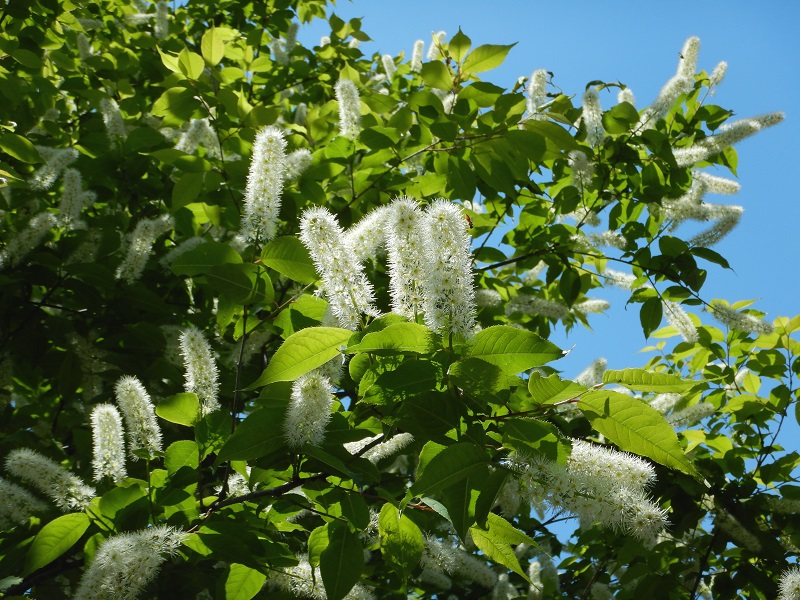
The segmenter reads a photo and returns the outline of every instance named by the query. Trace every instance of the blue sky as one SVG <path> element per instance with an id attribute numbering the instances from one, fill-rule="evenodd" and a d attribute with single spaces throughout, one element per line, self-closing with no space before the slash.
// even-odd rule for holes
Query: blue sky
<path id="1" fill-rule="evenodd" d="M 768 313 L 768 319 L 800 312 L 800 282 L 794 256 L 800 245 L 794 238 L 800 233 L 800 200 L 794 180 L 795 163 L 790 150 L 800 137 L 800 82 L 800 36 L 796 36 L 796 25 L 800 20 L 800 4 L 788 1 L 765 3 L 727 1 L 648 3 L 631 1 L 550 3 L 516 0 L 501 0 L 496 2 L 408 0 L 401 3 L 385 0 L 339 1 L 333 11 L 344 20 L 363 16 L 362 28 L 374 41 L 360 46 L 366 56 L 376 52 L 409 57 L 415 39 L 430 40 L 432 31 L 445 30 L 450 38 L 460 27 L 476 45 L 517 43 L 502 66 L 483 78 L 510 89 L 518 77 L 543 67 L 555 74 L 554 82 L 566 93 L 580 95 L 589 80 L 621 81 L 633 89 L 639 108 L 648 105 L 675 70 L 683 41 L 694 34 L 701 39 L 699 67 L 709 72 L 723 59 L 729 63 L 727 75 L 711 102 L 734 110 L 738 118 L 779 110 L 786 112 L 785 122 L 739 144 L 739 179 L 743 190 L 734 197 L 706 197 L 707 202 L 740 204 L 746 209 L 741 222 L 715 249 L 729 260 L 734 272 L 710 265 L 703 297 L 729 300 L 760 299 L 753 307 Z M 611 369 L 642 365 L 648 358 L 636 352 L 646 345 L 639 324 L 637 305 L 625 311 L 623 295 L 601 290 L 597 295 L 613 302 L 608 315 L 592 315 L 593 333 L 578 327 L 565 337 L 562 328 L 552 341 L 574 351 L 554 365 L 568 376 L 576 374 L 599 355 L 607 358 Z M 301 29 L 300 38 L 306 44 L 314 45 L 328 31 L 321 21 Z M 616 103 L 616 92 L 600 94 L 606 108 Z"/>

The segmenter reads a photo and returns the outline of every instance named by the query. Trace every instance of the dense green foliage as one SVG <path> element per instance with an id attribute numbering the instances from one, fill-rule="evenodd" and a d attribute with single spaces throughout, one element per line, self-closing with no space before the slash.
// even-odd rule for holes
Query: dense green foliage
<path id="1" fill-rule="evenodd" d="M 194 0 L 169 10 L 167 30 L 159 30 L 156 6 L 119 0 L 11 0 L 0 15 L 0 251 L 0 458 L 19 448 L 34 448 L 88 482 L 93 476 L 92 408 L 115 400 L 115 387 L 122 376 L 135 376 L 154 399 L 164 452 L 140 450 L 119 482 L 103 477 L 85 508 L 10 517 L 11 498 L 0 499 L 0 586 L 11 596 L 71 598 L 104 539 L 166 523 L 188 534 L 141 597 L 238 599 L 292 597 L 285 573 L 302 559 L 318 567 L 314 597 L 446 597 L 526 597 L 538 597 L 695 598 L 709 588 L 714 598 L 775 598 L 780 574 L 800 551 L 800 490 L 793 475 L 799 454 L 783 450 L 779 436 L 784 420 L 796 418 L 800 318 L 778 318 L 771 329 L 745 301 L 733 305 L 744 324 L 738 329 L 715 324 L 702 290 L 709 265 L 728 268 L 724 258 L 701 243 L 712 238 L 681 239 L 675 201 L 690 192 L 699 167 L 736 173 L 737 155 L 731 145 L 689 164 L 675 152 L 708 142 L 733 113 L 708 102 L 713 79 L 704 71 L 651 122 L 629 102 L 621 102 L 593 121 L 579 100 L 550 87 L 544 103 L 531 103 L 522 84 L 488 83 L 485 73 L 502 63 L 511 46 L 473 46 L 464 32 L 442 41 L 437 59 L 425 61 L 418 73 L 402 55 L 388 78 L 381 56 L 365 56 L 352 40 L 369 40 L 359 21 L 341 22 L 322 0 Z M 380 253 L 364 263 L 383 315 L 350 332 L 328 320 L 313 261 L 297 237 L 303 210 L 325 205 L 345 230 L 398 196 L 458 202 L 471 220 L 476 290 L 480 331 L 464 340 L 391 313 L 386 258 Z M 648 495 L 666 514 L 667 528 L 656 537 L 584 520 L 580 527 L 555 505 L 542 509 L 555 480 L 523 481 L 524 462 L 564 467 L 581 439 L 639 455 L 656 468 Z M 615 281 L 614 267 L 629 268 L 630 304 L 638 305 L 643 331 L 657 341 L 648 365 L 570 381 L 559 376 L 561 350 L 546 340 L 554 327 L 589 326 L 590 298 Z M 284 128 L 288 152 L 306 148 L 313 158 L 307 169 L 284 183 L 277 237 L 267 242 L 238 239 L 254 137 L 270 124 Z M 284 428 L 294 381 L 342 355 L 348 359 L 322 443 L 290 447 Z M 191 325 L 209 339 L 219 368 L 219 410 L 201 410 L 202 397 L 186 389 L 177 335 Z M 352 79 L 360 93 L 361 130 L 354 140 L 339 133 L 338 80 Z M 284 43 L 292 24 L 327 18 L 331 42 L 312 48 Z M 489 570 L 489 583 L 464 566 L 430 574 L 430 548 L 437 543 Z M 126 265 L 140 224 L 152 227 L 155 242 L 140 274 Z M 67 148 L 74 149 L 82 201 L 71 215 L 65 207 Z M 678 303 L 690 308 L 697 339 L 661 321 Z M 196 119 L 206 119 L 211 132 L 191 147 L 179 143 Z M 678 414 L 698 405 L 707 410 L 699 424 Z M 311 598 L 311 579 L 297 578 L 296 595 Z M 676 394 L 672 408 L 650 402 L 660 394 Z M 391 451 L 390 440 L 406 433 L 414 440 Z M 575 493 L 587 504 L 602 502 L 587 488 Z M 110 99 L 117 104 L 125 128 L 115 128 Z M 1 477 L 37 492 L 7 468 Z"/>

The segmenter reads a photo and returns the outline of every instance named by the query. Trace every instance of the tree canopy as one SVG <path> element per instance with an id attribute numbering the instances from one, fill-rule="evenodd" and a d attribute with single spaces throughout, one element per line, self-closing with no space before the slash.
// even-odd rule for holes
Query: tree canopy
<path id="1" fill-rule="evenodd" d="M 625 83 L 590 81 L 582 91 L 560 91 L 544 69 L 514 83 L 489 80 L 514 45 L 473 45 L 467 31 L 416 42 L 411 55 L 364 55 L 358 43 L 370 40 L 359 19 L 342 21 L 323 0 L 189 0 L 183 4 L 137 0 L 11 0 L 0 11 L 0 212 L 0 591 L 10 598 L 447 598 L 800 598 L 798 459 L 779 434 L 787 419 L 797 419 L 800 316 L 766 320 L 750 300 L 706 298 L 702 289 L 711 270 L 731 267 L 712 247 L 742 219 L 742 207 L 705 198 L 738 192 L 736 143 L 782 121 L 782 112 L 742 118 L 710 101 L 727 67 L 698 68 L 699 40 L 688 39 L 655 102 L 640 108 Z M 651 344 L 646 364 L 609 371 L 601 358 L 571 380 L 558 367 L 566 352 L 548 340 L 554 328 L 589 327 L 608 287 L 625 289 Z M 315 19 L 327 20 L 331 32 L 311 48 L 297 42 L 298 27 Z M 603 108 L 598 91 L 618 90 L 618 103 Z M 682 234 L 688 220 L 705 224 L 698 234 Z"/>

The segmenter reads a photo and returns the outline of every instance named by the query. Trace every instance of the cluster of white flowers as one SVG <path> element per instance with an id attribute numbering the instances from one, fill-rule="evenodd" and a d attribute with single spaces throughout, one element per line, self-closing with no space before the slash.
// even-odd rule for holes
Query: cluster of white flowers
<path id="1" fill-rule="evenodd" d="M 599 299 L 587 299 L 573 305 L 572 310 L 584 314 L 595 313 L 602 313 L 610 308 L 610 304 L 607 300 Z"/>
<path id="2" fill-rule="evenodd" d="M 21 486 L 4 479 L 0 477 L 0 529 L 4 530 L 18 524 L 26 524 L 32 516 L 48 511 L 48 505 Z"/>
<path id="3" fill-rule="evenodd" d="M 785 570 L 781 575 L 779 581 L 779 590 L 780 594 L 777 600 L 800 600 L 800 566 L 794 565 Z"/>
<path id="4" fill-rule="evenodd" d="M 308 598 L 314 600 L 327 600 L 327 594 L 323 585 L 319 567 L 312 568 L 306 555 L 297 556 L 298 562 L 296 566 L 285 568 L 275 576 L 267 580 L 267 585 L 292 595 L 297 598 Z M 354 587 L 345 595 L 343 600 L 374 600 L 375 596 L 371 589 L 357 582 Z"/>
<path id="5" fill-rule="evenodd" d="M 37 190 L 42 190 L 50 188 L 64 170 L 77 159 L 79 155 L 77 150 L 73 148 L 54 148 L 43 146 L 36 146 L 36 149 L 44 160 L 45 164 L 34 172 L 29 181 L 30 188 Z"/>
<path id="6" fill-rule="evenodd" d="M 600 104 L 598 93 L 594 87 L 591 87 L 584 92 L 582 103 L 582 114 L 581 119 L 586 132 L 586 143 L 592 147 L 596 146 L 604 140 L 606 132 L 602 123 L 602 108 Z"/>
<path id="7" fill-rule="evenodd" d="M 355 255 L 360 263 L 369 260 L 376 260 L 386 241 L 385 228 L 390 206 L 386 205 L 372 210 L 345 232 L 345 243 Z"/>
<path id="8" fill-rule="evenodd" d="M 421 73 L 423 55 L 424 51 L 424 40 L 416 40 L 413 47 L 412 56 L 410 62 L 410 71 L 413 73 Z"/>
<path id="9" fill-rule="evenodd" d="M 635 107 L 635 97 L 632 90 L 628 87 L 624 87 L 618 91 L 617 99 L 618 103 L 627 102 Z"/>
<path id="10" fill-rule="evenodd" d="M 354 139 L 360 134 L 360 124 L 361 116 L 360 99 L 357 87 L 353 81 L 345 78 L 346 79 L 339 79 L 335 87 L 337 101 L 339 105 L 340 134 L 344 137 L 350 139 Z"/>
<path id="11" fill-rule="evenodd" d="M 32 217 L 24 229 L 14 235 L 9 236 L 6 246 L 0 252 L 0 270 L 18 264 L 33 250 L 38 247 L 47 235 L 58 223 L 57 217 L 52 213 L 44 211 Z"/>
<path id="12" fill-rule="evenodd" d="M 547 85 L 548 73 L 544 68 L 533 71 L 529 79 L 526 90 L 527 94 L 526 105 L 527 112 L 526 117 L 533 119 L 545 119 L 544 115 L 540 114 L 541 108 L 548 102 L 547 91 Z"/>
<path id="13" fill-rule="evenodd" d="M 715 524 L 723 531 L 740 547 L 759 553 L 762 549 L 762 545 L 759 539 L 752 533 L 735 517 L 725 508 L 719 504 L 713 496 L 704 496 L 702 502 L 704 507 L 715 515 Z"/>
<path id="14" fill-rule="evenodd" d="M 322 281 L 321 290 L 330 303 L 331 310 L 341 326 L 355 331 L 360 324 L 362 315 L 377 317 L 380 313 L 374 306 L 374 298 L 372 284 L 367 279 L 357 258 L 346 243 L 344 234 L 335 217 L 325 207 L 315 207 L 305 211 L 301 219 L 300 230 L 300 239 L 309 251 Z"/>
<path id="15" fill-rule="evenodd" d="M 246 239 L 263 243 L 272 239 L 276 233 L 284 180 L 286 173 L 286 143 L 282 130 L 277 127 L 269 126 L 260 130 L 255 139 L 245 195 L 244 212 L 242 219 L 242 234 Z"/>
<path id="16" fill-rule="evenodd" d="M 607 368 L 607 359 L 600 357 L 594 361 L 579 374 L 574 379 L 575 382 L 588 388 L 596 385 L 602 383 L 603 379 L 603 374 Z"/>
<path id="17" fill-rule="evenodd" d="M 146 450 L 152 457 L 162 451 L 162 435 L 158 425 L 153 404 L 147 391 L 137 378 L 129 376 L 124 376 L 116 383 L 115 392 L 117 402 L 123 414 L 128 434 L 128 449 L 133 459 L 138 460 L 135 450 Z"/>
<path id="18" fill-rule="evenodd" d="M 764 115 L 743 119 L 722 127 L 720 133 L 703 138 L 691 146 L 675 149 L 673 153 L 678 165 L 683 167 L 692 165 L 705 160 L 748 137 L 752 136 L 766 128 L 776 125 L 784 120 L 784 114 L 780 112 L 772 112 Z"/>
<path id="19" fill-rule="evenodd" d="M 430 61 L 438 60 L 442 55 L 441 48 L 442 50 L 442 44 L 446 36 L 446 32 L 442 30 L 438 32 L 432 32 L 432 41 L 427 53 L 427 59 Z"/>
<path id="20" fill-rule="evenodd" d="M 159 261 L 159 264 L 167 270 L 178 257 L 192 250 L 208 240 L 198 236 L 194 236 L 183 241 L 179 244 L 171 248 Z"/>
<path id="21" fill-rule="evenodd" d="M 291 397 L 283 427 L 284 436 L 290 446 L 294 449 L 300 448 L 304 445 L 318 446 L 323 442 L 327 425 L 331 418 L 331 407 L 334 398 L 331 393 L 332 386 L 331 381 L 318 369 L 298 378 L 292 385 Z"/>
<path id="22" fill-rule="evenodd" d="M 285 167 L 285 179 L 289 181 L 297 180 L 311 165 L 313 160 L 311 152 L 305 148 L 301 148 L 291 152 L 286 156 Z"/>
<path id="23" fill-rule="evenodd" d="M 388 257 L 388 270 L 390 278 L 390 289 L 393 311 L 414 320 L 424 309 L 424 301 L 422 283 L 424 276 L 425 244 L 424 215 L 413 199 L 402 197 L 393 202 L 386 220 L 386 242 Z"/>
<path id="24" fill-rule="evenodd" d="M 133 532 L 129 532 L 113 535 L 100 544 L 91 562 L 84 572 L 74 598 L 78 600 L 135 600 L 150 581 L 154 580 L 167 555 L 175 555 L 188 534 L 169 526 L 160 525 Z"/>
<path id="25" fill-rule="evenodd" d="M 116 483 L 127 477 L 125 462 L 124 433 L 121 416 L 117 408 L 110 404 L 105 403 L 94 406 L 90 419 L 92 429 L 94 481 L 100 481 L 107 476 Z"/>
<path id="26" fill-rule="evenodd" d="M 722 323 L 733 329 L 761 335 L 766 335 L 770 334 L 774 331 L 774 327 L 768 323 L 751 315 L 745 314 L 735 310 L 718 300 L 715 300 L 710 303 L 710 310 L 713 316 L 715 317 Z"/>
<path id="27" fill-rule="evenodd" d="M 682 395 L 678 393 L 663 393 L 661 394 L 657 394 L 649 403 L 652 408 L 663 414 L 670 412 L 682 399 Z"/>
<path id="28" fill-rule="evenodd" d="M 531 499 L 543 498 L 553 508 L 563 508 L 579 518 L 583 526 L 589 527 L 596 523 L 636 537 L 646 543 L 654 543 L 666 524 L 666 512 L 647 497 L 647 489 L 655 479 L 655 471 L 651 465 L 637 456 L 579 440 L 573 440 L 572 452 L 566 466 L 539 457 L 529 458 L 515 454 L 510 457 L 509 464 L 517 473 Z"/>
<path id="29" fill-rule="evenodd" d="M 569 165 L 572 170 L 572 176 L 573 184 L 582 191 L 590 186 L 592 178 L 594 174 L 594 167 L 589 161 L 585 153 L 578 150 L 574 150 L 569 153 L 568 158 Z"/>
<path id="30" fill-rule="evenodd" d="M 164 40 L 168 37 L 169 31 L 169 6 L 167 0 L 159 0 L 156 3 L 156 10 L 153 34 L 156 39 L 160 40 Z"/>
<path id="31" fill-rule="evenodd" d="M 87 205 L 92 203 L 96 198 L 96 193 L 89 191 L 84 191 L 82 185 L 82 178 L 79 171 L 73 168 L 69 168 L 64 171 L 62 182 L 62 196 L 58 211 L 58 221 L 61 226 L 67 229 L 75 229 L 84 228 L 85 226 L 80 219 L 82 209 Z"/>
<path id="32" fill-rule="evenodd" d="M 174 146 L 175 149 L 189 154 L 194 152 L 201 143 L 207 146 L 212 146 L 217 145 L 216 136 L 210 126 L 207 117 L 200 119 L 191 119 L 188 124 L 180 134 Z"/>
<path id="33" fill-rule="evenodd" d="M 124 141 L 127 135 L 123 118 L 120 111 L 120 107 L 114 99 L 106 97 L 100 100 L 100 109 L 107 134 L 112 146 L 116 146 Z"/>
<path id="34" fill-rule="evenodd" d="M 384 54 L 381 58 L 382 65 L 388 82 L 390 85 L 396 71 L 396 66 L 394 60 L 392 56 L 388 54 Z"/>
<path id="35" fill-rule="evenodd" d="M 506 305 L 505 311 L 508 316 L 516 312 L 528 314 L 540 315 L 553 320 L 558 320 L 567 318 L 570 313 L 569 307 L 559 302 L 530 295 L 524 294 L 519 295 L 511 297 Z"/>
<path id="36" fill-rule="evenodd" d="M 632 291 L 634 288 L 637 277 L 632 274 L 627 273 L 611 269 L 605 269 L 601 275 L 604 279 L 605 283 L 618 287 L 622 289 Z"/>
<path id="37" fill-rule="evenodd" d="M 376 464 L 382 459 L 387 458 L 396 454 L 413 442 L 414 438 L 412 434 L 406 433 L 399 433 L 371 448 L 361 456 Z M 368 445 L 378 439 L 379 435 L 367 438 L 358 441 L 345 444 L 345 449 L 352 454 L 356 454 Z"/>
<path id="38" fill-rule="evenodd" d="M 78 477 L 62 467 L 58 463 L 34 450 L 26 448 L 11 450 L 5 461 L 6 472 L 36 488 L 51 499 L 58 508 L 64 512 L 82 511 L 96 494 L 96 490 L 86 484 Z"/>
<path id="39" fill-rule="evenodd" d="M 664 315 L 669 324 L 674 327 L 686 343 L 696 343 L 699 339 L 697 329 L 688 314 L 679 304 L 668 301 L 662 301 Z"/>
<path id="40" fill-rule="evenodd" d="M 697 423 L 704 418 L 713 415 L 715 411 L 715 407 L 711 404 L 707 402 L 699 402 L 672 413 L 666 417 L 667 422 L 675 428 L 688 427 Z"/>
<path id="41" fill-rule="evenodd" d="M 185 391 L 195 393 L 200 401 L 201 413 L 204 416 L 221 408 L 218 399 L 219 387 L 219 372 L 211 348 L 203 333 L 194 326 L 190 326 L 181 332 L 179 340 L 185 371 Z"/>
<path id="42" fill-rule="evenodd" d="M 482 288 L 475 291 L 475 302 L 477 307 L 492 307 L 499 306 L 502 302 L 502 297 L 499 292 L 493 289 L 486 289 Z"/>
<path id="43" fill-rule="evenodd" d="M 487 563 L 467 552 L 463 547 L 455 545 L 447 539 L 441 539 L 432 535 L 426 535 L 423 540 L 424 545 L 420 563 L 422 570 L 421 578 L 447 589 L 451 586 L 450 577 L 455 575 L 464 580 L 475 583 L 486 589 L 493 589 L 499 577 Z"/>
<path id="44" fill-rule="evenodd" d="M 171 230 L 174 226 L 172 218 L 166 215 L 155 219 L 140 219 L 130 236 L 125 257 L 116 270 L 115 277 L 131 284 L 138 280 L 142 274 L 158 237 Z"/>
<path id="45" fill-rule="evenodd" d="M 83 61 L 93 56 L 94 52 L 90 42 L 87 37 L 84 33 L 79 33 L 76 39 L 79 58 Z"/>

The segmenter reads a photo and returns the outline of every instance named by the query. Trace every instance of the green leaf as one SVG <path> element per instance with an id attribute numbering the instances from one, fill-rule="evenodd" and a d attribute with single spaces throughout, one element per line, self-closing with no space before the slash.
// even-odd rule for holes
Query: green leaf
<path id="1" fill-rule="evenodd" d="M 84 513 L 71 513 L 59 517 L 44 526 L 34 539 L 26 556 L 23 575 L 26 576 L 49 564 L 70 549 L 83 535 L 90 523 L 89 517 Z"/>
<path id="2" fill-rule="evenodd" d="M 199 466 L 199 453 L 197 443 L 192 440 L 179 440 L 171 444 L 165 452 L 164 465 L 170 475 L 177 472 L 181 467 L 188 467 L 194 470 Z"/>
<path id="3" fill-rule="evenodd" d="M 225 584 L 225 600 L 251 600 L 262 588 L 266 580 L 266 575 L 255 569 L 236 563 L 232 563 Z"/>
<path id="4" fill-rule="evenodd" d="M 396 506 L 386 502 L 382 508 L 379 517 L 379 528 L 381 552 L 384 559 L 400 577 L 404 583 L 418 564 L 422 554 L 423 546 L 423 538 L 422 533 L 418 526 L 406 516 L 400 514 Z"/>
<path id="5" fill-rule="evenodd" d="M 476 525 L 470 528 L 472 538 L 477 548 L 493 561 L 506 567 L 530 582 L 528 576 L 522 569 L 511 545 L 523 543 L 535 545 L 534 540 L 514 527 L 503 518 L 490 512 L 487 516 L 487 528 L 482 528 Z"/>
<path id="6" fill-rule="evenodd" d="M 423 353 L 429 353 L 433 346 L 433 333 L 426 327 L 419 324 L 407 322 L 393 323 L 382 330 L 366 334 L 359 343 L 347 348 L 346 352 L 350 354 L 360 352 L 372 352 L 378 354 L 392 354 L 404 352 Z"/>
<path id="7" fill-rule="evenodd" d="M 261 257 L 262 263 L 291 279 L 303 284 L 310 284 L 318 279 L 313 263 L 307 250 L 300 240 L 293 236 L 283 236 L 275 239 L 266 244 L 262 250 Z"/>
<path id="8" fill-rule="evenodd" d="M 582 397 L 578 405 L 595 430 L 602 434 L 622 450 L 647 457 L 662 465 L 679 470 L 695 477 L 697 473 L 686 457 L 674 429 L 669 425 L 661 414 L 644 401 L 614 391 L 598 390 L 589 392 Z"/>
<path id="9" fill-rule="evenodd" d="M 622 385 L 632 390 L 647 392 L 667 393 L 671 392 L 680 393 L 685 392 L 697 385 L 697 381 L 684 380 L 675 375 L 648 371 L 642 369 L 630 368 L 622 370 L 608 370 L 603 373 L 603 382 Z"/>
<path id="10" fill-rule="evenodd" d="M 505 45 L 487 45 L 478 46 L 465 58 L 462 69 L 463 73 L 478 73 L 487 71 L 495 68 L 501 64 L 512 47 L 517 44 Z"/>
<path id="11" fill-rule="evenodd" d="M 320 557 L 322 553 L 327 547 L 329 543 L 330 523 L 326 523 L 325 525 L 315 528 L 309 535 L 307 544 L 309 564 L 313 567 L 319 566 Z"/>
<path id="12" fill-rule="evenodd" d="M 201 108 L 201 103 L 196 99 L 194 90 L 181 87 L 174 87 L 166 90 L 155 102 L 151 111 L 154 115 L 164 117 L 163 126 L 179 127 L 192 117 L 195 111 Z"/>
<path id="13" fill-rule="evenodd" d="M 327 597 L 331 600 L 340 600 L 346 596 L 358 581 L 364 566 L 364 552 L 363 547 L 357 535 L 349 530 L 346 524 L 338 522 L 329 523 L 329 541 L 327 547 L 320 553 L 320 570 Z"/>
<path id="14" fill-rule="evenodd" d="M 262 457 L 281 449 L 285 445 L 282 428 L 285 417 L 285 406 L 276 404 L 257 409 L 246 417 L 236 428 L 233 434 L 229 437 L 220 450 L 216 461 L 217 465 L 225 461 L 238 460 L 250 460 Z"/>
<path id="15" fill-rule="evenodd" d="M 481 330 L 472 340 L 464 356 L 479 358 L 503 369 L 506 374 L 513 375 L 562 357 L 564 353 L 559 348 L 535 334 L 529 331 L 519 329 L 509 326 L 498 325 Z"/>
<path id="16" fill-rule="evenodd" d="M 257 265 L 249 264 L 230 264 L 214 265 L 205 273 L 208 283 L 221 295 L 227 296 L 233 302 L 243 304 L 247 302 L 254 290 L 258 269 Z"/>
<path id="17" fill-rule="evenodd" d="M 458 31 L 448 43 L 448 53 L 457 63 L 461 63 L 469 51 L 471 44 L 471 39 L 462 32 L 460 27 Z"/>
<path id="18" fill-rule="evenodd" d="M 621 102 L 602 115 L 602 120 L 604 127 L 609 134 L 620 134 L 628 132 L 639 120 L 639 115 L 634 106 L 627 102 Z"/>
<path id="19" fill-rule="evenodd" d="M 449 69 L 442 61 L 431 61 L 423 64 L 420 73 L 425 84 L 433 88 L 448 91 L 453 89 L 453 79 Z"/>
<path id="20" fill-rule="evenodd" d="M 586 391 L 585 387 L 569 380 L 561 380 L 557 374 L 553 374 L 546 377 L 537 372 L 532 372 L 528 381 L 528 389 L 532 397 L 533 402 L 537 404 L 551 404 L 568 399 L 573 398 Z"/>
<path id="21" fill-rule="evenodd" d="M 532 451 L 543 454 L 549 459 L 556 462 L 562 462 L 566 459 L 568 447 L 561 443 L 559 431 L 551 424 L 534 419 L 524 418 L 508 419 L 505 424 L 502 443 L 506 447 L 528 454 Z"/>
<path id="22" fill-rule="evenodd" d="M 171 269 L 176 275 L 182 275 L 193 276 L 209 272 L 214 266 L 226 264 L 242 264 L 241 256 L 229 245 L 221 242 L 206 242 L 181 255 L 172 262 Z"/>
<path id="23" fill-rule="evenodd" d="M 37 163 L 42 161 L 38 152 L 29 140 L 21 136 L 10 133 L 5 133 L 0 136 L 0 149 L 17 159 L 26 163 Z"/>
<path id="24" fill-rule="evenodd" d="M 504 373 L 500 367 L 477 358 L 472 357 L 452 364 L 448 372 L 451 381 L 464 391 L 464 393 L 482 405 L 489 401 L 501 403 L 498 393 L 511 387 L 510 377 Z"/>
<path id="25" fill-rule="evenodd" d="M 217 28 L 213 27 L 205 32 L 201 40 L 201 53 L 207 65 L 212 67 L 218 64 L 222 59 L 224 55 L 224 45 L 221 32 Z"/>
<path id="26" fill-rule="evenodd" d="M 649 337 L 652 332 L 658 328 L 661 322 L 663 314 L 663 308 L 661 300 L 657 297 L 646 299 L 642 305 L 640 312 L 640 320 L 645 338 Z"/>
<path id="27" fill-rule="evenodd" d="M 487 528 L 486 521 L 508 477 L 512 475 L 511 471 L 501 467 L 497 467 L 482 483 L 477 501 L 475 505 L 475 519 L 479 526 L 483 528 Z"/>
<path id="28" fill-rule="evenodd" d="M 393 399 L 400 400 L 407 396 L 435 389 L 440 379 L 440 371 L 431 361 L 417 360 L 409 360 L 399 365 L 396 369 L 380 374 L 373 385 L 389 391 Z"/>
<path id="29" fill-rule="evenodd" d="M 156 47 L 161 59 L 162 63 L 166 68 L 174 73 L 181 72 L 178 64 L 178 56 L 167 52 L 162 51 L 160 48 Z"/>
<path id="30" fill-rule="evenodd" d="M 205 64 L 202 57 L 185 48 L 179 53 L 178 60 L 178 66 L 180 70 L 188 79 L 195 80 L 199 78 L 205 68 Z"/>
<path id="31" fill-rule="evenodd" d="M 426 496 L 450 486 L 476 472 L 485 468 L 488 459 L 485 451 L 477 446 L 467 443 L 459 443 L 446 447 L 435 455 L 425 464 L 421 463 L 417 473 L 416 480 L 410 489 L 415 496 Z"/>
<path id="32" fill-rule="evenodd" d="M 42 68 L 42 61 L 40 57 L 32 51 L 22 48 L 15 50 L 11 53 L 12 58 L 22 65 L 30 69 L 36 70 Z"/>
<path id="33" fill-rule="evenodd" d="M 489 477 L 488 463 L 480 469 L 473 471 L 463 479 L 441 491 L 439 495 L 441 502 L 446 508 L 449 519 L 455 530 L 462 539 L 466 539 L 468 529 L 475 521 L 475 507 L 479 494 L 479 490 Z"/>
<path id="34" fill-rule="evenodd" d="M 178 180 L 173 188 L 172 195 L 172 213 L 176 212 L 181 208 L 195 201 L 202 191 L 204 182 L 204 173 L 200 172 L 184 173 Z"/>
<path id="35" fill-rule="evenodd" d="M 200 408 L 199 401 L 195 393 L 180 393 L 161 400 L 156 407 L 155 411 L 158 416 L 170 422 L 191 427 L 196 423 L 200 416 Z"/>
<path id="36" fill-rule="evenodd" d="M 297 332 L 288 337 L 275 353 L 261 376 L 247 389 L 252 389 L 279 381 L 293 381 L 302 375 L 316 368 L 321 366 L 340 354 L 340 349 L 354 333 L 345 329 L 326 327 L 311 327 Z"/>

